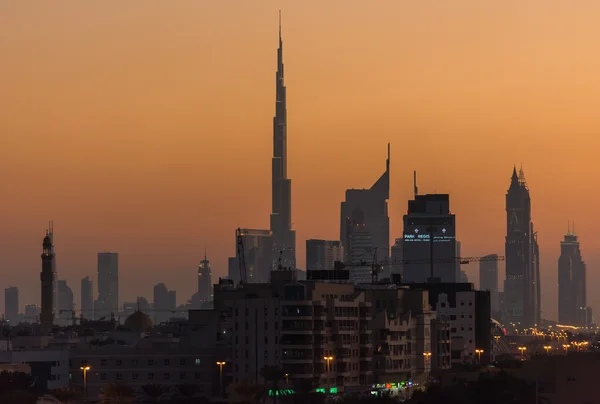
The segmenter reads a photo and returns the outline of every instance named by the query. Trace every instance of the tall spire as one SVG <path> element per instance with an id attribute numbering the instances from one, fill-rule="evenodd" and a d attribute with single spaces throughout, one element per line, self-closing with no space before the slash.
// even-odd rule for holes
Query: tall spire
<path id="1" fill-rule="evenodd" d="M 287 175 L 287 123 L 286 90 L 284 79 L 284 72 L 281 16 L 281 11 L 279 11 L 279 46 L 277 52 L 276 91 L 275 115 L 273 119 L 273 146 L 272 169 L 272 207 L 270 221 L 270 227 L 272 234 L 273 250 L 277 255 L 279 251 L 283 251 L 284 266 L 295 268 L 295 233 L 292 229 L 291 204 L 291 181 Z"/>

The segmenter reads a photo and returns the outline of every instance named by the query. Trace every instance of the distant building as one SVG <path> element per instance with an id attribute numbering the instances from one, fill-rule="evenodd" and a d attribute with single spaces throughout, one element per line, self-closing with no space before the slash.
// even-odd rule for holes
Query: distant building
<path id="1" fill-rule="evenodd" d="M 561 255 L 558 261 L 558 276 L 559 298 L 558 305 L 559 323 L 563 325 L 586 326 L 590 325 L 592 321 L 591 315 L 588 316 L 588 312 L 587 301 L 586 274 L 586 265 L 582 257 L 578 236 L 570 228 L 563 240 L 560 244 L 561 248 Z"/>
<path id="2" fill-rule="evenodd" d="M 96 317 L 104 317 L 109 318 L 112 312 L 116 315 L 119 310 L 119 286 L 118 263 L 118 253 L 104 252 L 98 254 L 98 302 L 96 312 Z"/>
<path id="3" fill-rule="evenodd" d="M 94 320 L 94 302 L 93 281 L 87 276 L 81 280 L 81 317 L 90 320 Z"/>
<path id="4" fill-rule="evenodd" d="M 416 195 L 414 200 L 409 201 L 407 213 L 404 217 L 404 241 L 403 245 L 404 273 L 403 282 L 414 283 L 420 283 L 427 282 L 431 277 L 431 272 L 433 267 L 433 277 L 447 283 L 453 283 L 458 281 L 456 257 L 457 251 L 455 235 L 455 215 L 450 212 L 449 194 L 432 194 Z"/>
<path id="5" fill-rule="evenodd" d="M 247 229 L 240 229 L 240 232 L 243 245 L 243 249 L 247 280 L 248 283 L 265 283 L 269 281 L 270 272 L 273 268 L 273 257 L 271 232 L 269 230 Z M 238 252 L 237 231 L 236 232 L 236 256 L 229 259 L 228 277 L 236 283 L 240 281 L 240 260 Z"/>
<path id="6" fill-rule="evenodd" d="M 177 306 L 176 303 L 176 291 L 168 290 L 164 283 L 160 283 L 154 286 L 154 322 L 158 324 L 159 323 L 168 321 L 170 317 L 172 317 Z"/>
<path id="7" fill-rule="evenodd" d="M 319 270 L 330 270 L 334 268 L 334 263 L 337 261 L 342 261 L 342 250 L 341 243 L 338 241 L 311 239 L 306 240 L 306 271 Z"/>
<path id="8" fill-rule="evenodd" d="M 392 276 L 395 274 L 400 274 L 403 278 L 403 238 L 396 238 L 394 244 L 391 249 L 391 272 Z"/>
<path id="9" fill-rule="evenodd" d="M 25 306 L 25 315 L 24 320 L 29 323 L 40 323 L 41 306 L 37 304 L 28 304 L 26 305 Z"/>
<path id="10" fill-rule="evenodd" d="M 348 263 L 360 255 L 364 255 L 364 251 L 374 251 L 368 255 L 373 256 L 376 248 L 376 259 L 378 263 L 389 261 L 389 241 L 390 235 L 389 224 L 388 207 L 390 176 L 390 146 L 388 143 L 388 152 L 385 171 L 377 181 L 368 189 L 347 189 L 345 199 L 341 204 L 340 236 L 344 257 L 343 262 Z M 351 242 L 353 238 L 360 238 L 360 242 Z M 367 239 L 370 239 L 369 244 L 365 244 Z"/>
<path id="11" fill-rule="evenodd" d="M 198 285 L 197 292 L 201 301 L 205 302 L 209 302 L 213 300 L 213 293 L 212 288 L 213 288 L 211 276 L 211 268 L 209 260 L 207 258 L 205 252 L 204 260 L 201 261 L 198 268 Z"/>
<path id="12" fill-rule="evenodd" d="M 19 319 L 19 291 L 17 287 L 9 287 L 5 289 L 5 320 L 13 324 L 18 323 Z"/>
<path id="13" fill-rule="evenodd" d="M 72 290 L 67 284 L 66 280 L 57 280 L 58 300 L 58 310 L 57 317 L 61 326 L 69 325 L 74 317 L 74 298 Z"/>
<path id="14" fill-rule="evenodd" d="M 467 275 L 465 271 L 461 270 L 460 273 L 460 277 L 459 282 L 462 283 L 469 283 L 469 280 Z"/>
<path id="15" fill-rule="evenodd" d="M 480 290 L 486 290 L 490 291 L 492 313 L 496 313 L 499 311 L 498 280 L 498 254 L 491 254 L 484 257 L 484 260 L 480 261 L 479 266 Z"/>

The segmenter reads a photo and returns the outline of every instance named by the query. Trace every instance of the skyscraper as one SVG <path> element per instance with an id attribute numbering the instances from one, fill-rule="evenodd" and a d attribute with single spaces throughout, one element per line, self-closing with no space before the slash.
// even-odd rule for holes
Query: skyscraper
<path id="1" fill-rule="evenodd" d="M 273 121 L 273 147 L 272 170 L 272 212 L 270 216 L 270 227 L 272 235 L 273 251 L 273 258 L 274 262 L 280 259 L 283 267 L 296 268 L 295 243 L 295 232 L 292 228 L 291 207 L 291 180 L 287 176 L 287 123 L 286 90 L 284 83 L 283 47 L 281 32 L 281 16 L 280 14 L 279 27 L 279 47 L 277 53 L 276 92 L 276 109 Z"/>
<path id="2" fill-rule="evenodd" d="M 339 241 L 311 239 L 306 240 L 306 271 L 321 270 L 332 270 L 336 261 L 342 261 L 342 248 Z"/>
<path id="3" fill-rule="evenodd" d="M 389 262 L 389 236 L 390 232 L 388 210 L 390 174 L 390 146 L 388 143 L 386 170 L 376 182 L 368 189 L 347 189 L 345 200 L 341 204 L 340 236 L 344 257 L 344 262 L 349 264 L 352 260 L 352 256 L 364 255 L 364 260 L 371 263 L 374 249 L 377 248 L 377 263 Z M 365 245 L 365 231 L 370 235 L 370 245 Z M 361 233 L 355 236 L 354 253 L 352 249 L 352 239 L 355 232 Z M 355 250 L 360 247 L 361 253 Z M 357 239 L 361 239 L 360 246 Z"/>
<path id="4" fill-rule="evenodd" d="M 9 287 L 5 289 L 5 319 L 14 325 L 18 322 L 19 318 L 19 292 L 17 287 Z"/>
<path id="5" fill-rule="evenodd" d="M 51 331 L 54 319 L 54 288 L 55 282 L 54 261 L 54 257 L 52 241 L 47 230 L 45 238 L 43 240 L 43 248 L 41 257 L 42 261 L 42 270 L 40 275 L 41 285 L 41 311 L 40 320 L 42 327 L 42 333 L 47 333 Z"/>
<path id="6" fill-rule="evenodd" d="M 559 323 L 563 325 L 586 326 L 590 324 L 592 318 L 587 318 L 588 309 L 587 304 L 586 275 L 586 265 L 582 257 L 578 237 L 570 228 L 564 236 L 564 240 L 560 243 L 561 249 L 561 255 L 558 261 L 559 300 L 558 305 Z"/>
<path id="7" fill-rule="evenodd" d="M 212 293 L 211 268 L 209 260 L 208 260 L 205 252 L 204 260 L 201 261 L 198 268 L 198 288 L 197 290 L 199 299 L 203 302 L 207 302 L 212 301 Z"/>
<path id="8" fill-rule="evenodd" d="M 418 195 L 415 172 L 415 191 L 414 200 L 408 201 L 408 211 L 404 218 L 404 240 L 403 247 L 404 269 L 404 282 L 411 283 L 421 283 L 428 282 L 432 277 L 446 283 L 454 283 L 459 281 L 460 274 L 456 262 L 457 249 L 455 235 L 456 231 L 455 224 L 455 215 L 450 212 L 449 194 L 434 194 Z"/>
<path id="9" fill-rule="evenodd" d="M 118 253 L 104 252 L 98 254 L 98 302 L 97 306 L 96 317 L 109 317 L 113 313 L 118 313 L 119 309 L 119 289 L 118 266 Z"/>
<path id="10" fill-rule="evenodd" d="M 491 306 L 492 313 L 497 313 L 499 310 L 498 281 L 498 258 L 497 254 L 491 254 L 484 257 L 484 260 L 479 262 L 480 290 L 490 290 Z"/>
<path id="11" fill-rule="evenodd" d="M 86 319 L 93 320 L 94 318 L 94 314 L 93 310 L 94 308 L 94 304 L 93 281 L 87 276 L 81 280 L 81 316 Z"/>
<path id="12" fill-rule="evenodd" d="M 540 293 L 541 287 L 539 279 L 539 250 L 537 246 L 537 235 L 534 231 L 531 219 L 531 204 L 530 195 L 522 168 L 517 175 L 516 166 L 512 173 L 511 183 L 506 195 L 507 233 L 505 245 L 506 265 L 506 277 L 504 289 L 505 293 L 505 321 L 527 327 L 533 326 L 539 322 L 541 313 L 540 306 Z"/>

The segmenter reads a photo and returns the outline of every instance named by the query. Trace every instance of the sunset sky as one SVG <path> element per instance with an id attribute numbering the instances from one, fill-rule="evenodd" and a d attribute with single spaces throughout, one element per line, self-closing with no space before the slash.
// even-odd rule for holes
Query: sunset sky
<path id="1" fill-rule="evenodd" d="M 297 231 L 299 267 L 304 268 L 306 238 L 339 239 L 340 204 L 347 188 L 369 187 L 385 169 L 386 144 L 391 141 L 391 242 L 402 234 L 402 218 L 412 193 L 412 170 L 418 170 L 420 192 L 450 193 L 463 255 L 503 254 L 506 223 L 504 205 L 513 165 L 522 163 L 531 192 L 533 217 L 541 245 L 543 317 L 556 319 L 558 247 L 570 219 L 575 221 L 588 269 L 588 302 L 600 316 L 600 297 L 592 292 L 600 279 L 600 235 L 596 231 L 600 194 L 597 190 L 600 119 L 599 1 L 585 0 L 578 2 L 535 0 L 482 1 L 246 0 L 216 1 L 41 1 L 5 0 L 0 3 L 0 250 L 0 286 L 19 286 L 21 311 L 26 303 L 38 302 L 41 243 L 48 220 L 54 220 L 59 279 L 67 279 L 79 303 L 80 279 L 89 274 L 96 279 L 96 252 L 120 252 L 120 300 L 134 300 L 138 294 L 152 299 L 152 286 L 159 281 L 176 290 L 182 303 L 195 291 L 196 269 L 206 246 L 215 279 L 227 273 L 227 257 L 233 255 L 235 227 L 269 228 L 271 163 L 277 39 L 277 11 L 282 9 L 286 83 L 288 90 L 288 175 L 292 179 L 293 219 Z M 470 279 L 478 285 L 478 266 L 465 266 Z"/>

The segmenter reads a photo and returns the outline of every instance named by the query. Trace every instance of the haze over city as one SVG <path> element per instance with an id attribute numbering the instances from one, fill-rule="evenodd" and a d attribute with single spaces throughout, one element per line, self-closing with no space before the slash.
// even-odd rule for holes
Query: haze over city
<path id="1" fill-rule="evenodd" d="M 543 318 L 557 319 L 557 261 L 568 220 L 575 223 L 591 286 L 600 280 L 595 269 L 600 262 L 593 213 L 600 197 L 593 187 L 600 172 L 596 162 L 600 84 L 596 79 L 600 61 L 594 49 L 600 35 L 595 29 L 600 4 L 588 1 L 583 9 L 539 1 L 491 3 L 470 0 L 452 5 L 385 1 L 367 8 L 364 1 L 265 1 L 257 2 L 184 2 L 173 4 L 133 1 L 122 4 L 38 3 L 11 2 L 0 5 L 0 89 L 0 157 L 2 200 L 0 251 L 3 257 L 0 282 L 19 287 L 22 303 L 38 303 L 41 243 L 48 220 L 54 220 L 58 277 L 69 281 L 79 299 L 78 281 L 86 275 L 95 276 L 97 251 L 119 251 L 121 300 L 150 295 L 153 284 L 164 281 L 184 301 L 195 289 L 196 268 L 206 249 L 213 268 L 213 279 L 227 274 L 227 257 L 234 255 L 234 230 L 238 227 L 267 228 L 271 206 L 271 164 L 277 10 L 283 10 L 288 118 L 288 176 L 293 179 L 292 206 L 299 268 L 304 268 L 304 241 L 308 238 L 339 239 L 340 204 L 347 188 L 368 188 L 384 170 L 388 141 L 391 145 L 390 244 L 402 234 L 402 216 L 412 195 L 413 170 L 418 170 L 420 192 L 449 193 L 463 255 L 503 254 L 506 231 L 505 197 L 514 165 L 523 165 L 532 198 L 532 217 L 539 232 Z M 464 266 L 471 281 L 478 283 L 478 265 Z M 590 293 L 589 306 L 599 310 L 600 298 Z"/>

